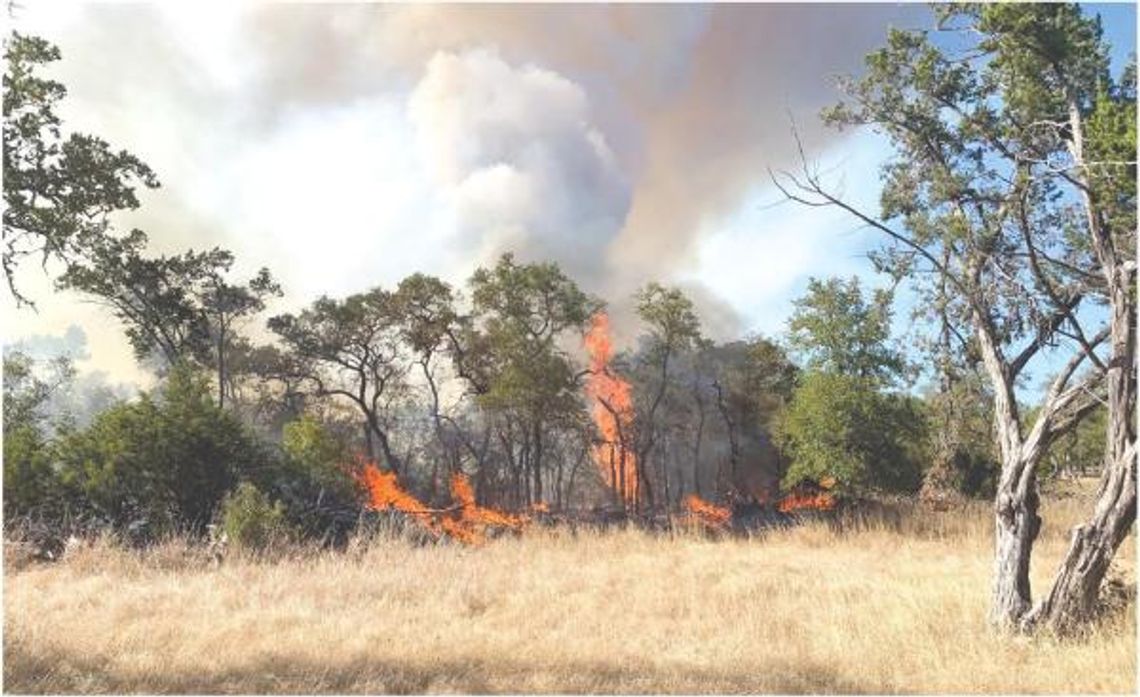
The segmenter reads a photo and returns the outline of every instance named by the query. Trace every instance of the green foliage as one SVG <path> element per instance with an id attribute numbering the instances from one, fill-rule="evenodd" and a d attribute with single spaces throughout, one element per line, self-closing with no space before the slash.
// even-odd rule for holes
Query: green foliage
<path id="1" fill-rule="evenodd" d="M 145 394 L 137 401 L 116 406 L 98 415 L 89 428 L 64 436 L 56 446 L 62 480 L 95 516 L 117 527 L 142 526 L 151 534 L 181 528 L 200 531 L 212 517 L 220 501 L 244 472 L 264 469 L 267 456 L 235 417 L 217 407 L 211 400 L 207 380 L 186 366 L 177 366 L 157 393 Z"/>
<path id="2" fill-rule="evenodd" d="M 865 298 L 857 277 L 845 281 L 837 278 L 822 280 L 811 278 L 806 295 L 794 302 L 794 311 L 788 323 L 788 344 L 804 356 L 807 369 L 835 372 L 890 383 L 902 374 L 905 367 L 901 353 L 890 345 L 891 293 L 884 290 L 875 290 L 869 300 Z"/>
<path id="3" fill-rule="evenodd" d="M 70 265 L 86 257 L 90 250 L 109 238 L 109 213 L 135 208 L 139 205 L 135 192 L 136 186 L 158 187 L 158 180 L 145 164 L 125 151 L 116 152 L 100 138 L 75 132 L 64 138 L 56 108 L 67 92 L 62 84 L 37 75 L 38 70 L 61 57 L 57 48 L 43 39 L 13 32 L 5 43 L 6 71 L 3 78 L 3 160 L 4 198 L 3 227 L 4 247 L 2 261 L 8 285 L 18 303 L 31 303 L 15 286 L 14 276 L 23 258 L 36 255 L 43 263 L 53 259 Z"/>
<path id="4" fill-rule="evenodd" d="M 288 423 L 284 426 L 282 444 L 287 463 L 305 479 L 309 488 L 323 490 L 329 495 L 351 498 L 354 491 L 354 483 L 346 467 L 352 460 L 351 450 L 347 443 L 311 415 L 306 414 L 299 419 Z"/>
<path id="5" fill-rule="evenodd" d="M 558 345 L 557 339 L 570 330 L 583 331 L 590 318 L 600 307 L 600 302 L 587 295 L 554 263 L 517 264 L 511 254 L 504 254 L 492 269 L 478 269 L 470 280 L 475 321 L 478 329 L 469 334 L 468 366 L 473 362 L 481 366 L 485 391 L 480 400 L 483 405 L 495 409 L 516 409 L 535 417 L 543 414 L 554 417 L 580 409 L 572 365 L 568 356 Z"/>
<path id="6" fill-rule="evenodd" d="M 232 545 L 243 550 L 261 551 L 288 535 L 289 529 L 285 517 L 285 510 L 281 502 L 271 502 L 268 496 L 250 482 L 242 482 L 221 503 L 221 525 Z"/>
<path id="7" fill-rule="evenodd" d="M 667 288 L 655 282 L 651 282 L 637 292 L 635 297 L 637 314 L 648 325 L 651 351 L 662 356 L 673 354 L 690 349 L 701 337 L 699 320 L 691 300 L 678 288 Z"/>
<path id="8" fill-rule="evenodd" d="M 280 287 L 264 267 L 246 284 L 231 284 L 226 278 L 235 258 L 231 252 L 218 248 L 202 252 L 188 251 L 178 255 L 145 257 L 147 238 L 141 231 L 135 230 L 123 238 L 104 240 L 92 247 L 87 261 L 72 264 L 59 280 L 59 287 L 84 292 L 106 306 L 125 324 L 127 337 L 140 361 L 158 352 L 170 366 L 181 361 L 223 369 L 226 352 L 233 340 L 233 323 L 264 309 L 266 299 L 281 294 Z"/>
<path id="9" fill-rule="evenodd" d="M 928 426 L 927 460 L 931 463 L 926 475 L 929 484 L 936 489 L 948 489 L 972 496 L 992 496 L 997 480 L 999 456 L 994 439 L 992 415 L 992 394 L 987 390 L 984 378 L 975 371 L 955 371 L 951 372 L 955 379 L 926 398 L 925 409 Z"/>
<path id="10" fill-rule="evenodd" d="M 59 479 L 52 465 L 52 445 L 49 434 L 55 425 L 50 423 L 45 409 L 52 396 L 71 382 L 75 371 L 67 359 L 58 359 L 49 366 L 49 373 L 45 378 L 38 375 L 35 361 L 25 354 L 18 352 L 6 352 L 3 361 L 3 455 L 4 471 L 3 486 L 5 519 L 10 521 L 33 512 L 43 515 L 54 515 L 63 504 Z"/>
<path id="11" fill-rule="evenodd" d="M 805 373 L 788 406 L 779 418 L 776 435 L 778 443 L 792 458 L 783 483 L 790 486 L 805 478 L 818 481 L 825 477 L 834 477 L 842 488 L 856 490 L 872 488 L 899 491 L 915 491 L 920 479 L 922 442 L 925 427 L 924 420 L 916 401 L 906 396 L 880 393 L 874 380 L 867 377 L 813 371 Z"/>

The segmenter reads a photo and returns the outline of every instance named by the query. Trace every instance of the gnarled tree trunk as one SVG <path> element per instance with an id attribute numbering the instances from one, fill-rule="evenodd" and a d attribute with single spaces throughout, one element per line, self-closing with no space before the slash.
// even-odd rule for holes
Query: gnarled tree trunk
<path id="1" fill-rule="evenodd" d="M 1126 286 L 1119 282 L 1113 284 L 1112 357 L 1107 368 L 1108 410 L 1105 462 L 1093 515 L 1088 521 L 1074 528 L 1069 548 L 1059 568 L 1050 591 L 1026 619 L 1026 626 L 1045 625 L 1060 633 L 1070 632 L 1094 616 L 1100 588 L 1112 559 L 1136 519 L 1137 499 L 1137 464 L 1136 435 L 1133 430 L 1136 389 L 1135 319 Z"/>
<path id="2" fill-rule="evenodd" d="M 1025 492 L 1013 491 L 1000 493 L 995 508 L 996 533 L 994 572 L 991 599 L 991 621 L 1002 628 L 1016 628 L 1023 616 L 1030 608 L 1031 596 L 1029 569 L 1033 545 L 1039 532 L 1041 520 L 1037 513 L 1039 503 L 1035 482 Z"/>

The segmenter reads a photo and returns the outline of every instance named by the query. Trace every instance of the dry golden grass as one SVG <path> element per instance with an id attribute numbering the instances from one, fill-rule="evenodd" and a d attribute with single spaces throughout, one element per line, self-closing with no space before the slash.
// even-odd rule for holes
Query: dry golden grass
<path id="1" fill-rule="evenodd" d="M 78 552 L 62 563 L 9 568 L 5 577 L 4 688 L 9 692 L 349 693 L 368 692 L 770 692 L 783 693 L 1134 692 L 1136 685 L 1136 625 L 1132 605 L 1107 617 L 1082 641 L 997 636 L 985 624 L 990 561 L 989 507 L 972 505 L 962 511 L 879 519 L 840 532 L 819 524 L 748 539 L 707 540 L 695 535 L 655 536 L 632 530 L 602 534 L 541 531 L 471 549 L 452 546 L 417 547 L 398 539 L 380 539 L 343 553 L 300 553 L 278 560 L 228 559 L 219 569 L 203 565 L 196 551 L 173 544 L 144 557 L 100 544 Z M 1042 589 L 1064 547 L 1064 528 L 1085 509 L 1079 499 L 1046 502 L 1046 522 L 1033 571 L 1036 588 Z M 1134 583 L 1135 549 L 1130 537 L 1116 569 Z"/>

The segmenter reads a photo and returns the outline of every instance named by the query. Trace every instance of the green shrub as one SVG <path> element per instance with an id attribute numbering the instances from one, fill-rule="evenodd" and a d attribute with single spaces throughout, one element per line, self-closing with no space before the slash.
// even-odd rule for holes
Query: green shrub
<path id="1" fill-rule="evenodd" d="M 185 368 L 174 369 L 161 388 L 134 401 L 117 405 L 99 414 L 88 428 L 61 437 L 55 449 L 63 483 L 77 494 L 91 515 L 119 529 L 139 530 L 139 537 L 149 540 L 165 532 L 180 530 L 202 533 L 225 495 L 250 473 L 268 469 L 272 459 L 232 414 L 218 408 L 212 401 L 208 382 L 203 376 Z"/>
<path id="2" fill-rule="evenodd" d="M 805 478 L 818 481 L 826 477 L 834 477 L 842 489 L 879 489 L 893 491 L 914 491 L 920 482 L 922 446 L 924 442 L 924 421 L 915 401 L 905 395 L 880 392 L 875 381 L 855 376 L 813 371 L 804 374 L 778 424 L 776 433 L 779 444 L 790 456 L 792 461 L 783 483 L 790 486 Z"/>
<path id="3" fill-rule="evenodd" d="M 251 483 L 243 482 L 226 497 L 221 506 L 221 525 L 231 544 L 240 549 L 258 551 L 266 549 L 271 543 L 282 538 L 288 534 L 284 506 L 279 502 L 271 503 L 268 496 Z"/>

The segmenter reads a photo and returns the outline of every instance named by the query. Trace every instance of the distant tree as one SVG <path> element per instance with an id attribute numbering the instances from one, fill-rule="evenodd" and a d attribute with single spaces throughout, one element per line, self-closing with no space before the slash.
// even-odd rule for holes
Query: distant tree
<path id="1" fill-rule="evenodd" d="M 370 458 L 375 458 L 378 444 L 385 468 L 401 473 L 402 465 L 391 440 L 389 418 L 396 402 L 404 396 L 409 365 L 401 335 L 400 316 L 392 293 L 377 287 L 369 291 L 351 295 L 342 300 L 321 297 L 299 314 L 282 314 L 269 319 L 268 327 L 281 338 L 285 354 L 278 368 L 291 379 L 310 388 L 317 397 L 347 399 L 363 416 L 366 449 Z"/>
<path id="2" fill-rule="evenodd" d="M 768 468 L 780 469 L 780 459 L 770 461 L 751 451 L 772 434 L 774 419 L 791 398 L 798 370 L 780 345 L 764 337 L 754 337 L 747 340 L 708 345 L 702 350 L 709 369 L 708 387 L 710 402 L 720 416 L 724 431 L 715 431 L 716 435 L 727 440 L 729 448 L 729 477 L 734 488 L 738 486 L 737 480 L 747 469 Z"/>
<path id="3" fill-rule="evenodd" d="M 52 362 L 46 376 L 37 370 L 36 362 L 27 355 L 16 351 L 6 351 L 3 360 L 3 485 L 5 522 L 9 522 L 38 510 L 49 515 L 55 511 L 41 511 L 62 504 L 58 478 L 52 466 L 51 435 L 52 426 L 47 408 L 51 399 L 73 379 L 74 370 L 67 358 Z"/>
<path id="4" fill-rule="evenodd" d="M 1107 427 L 1107 410 L 1099 407 L 1073 429 L 1059 438 L 1052 446 L 1043 463 L 1041 476 L 1045 479 L 1080 476 L 1098 470 L 1102 464 Z"/>
<path id="5" fill-rule="evenodd" d="M 590 318 L 602 304 L 586 294 L 553 263 L 518 264 L 512 255 L 504 254 L 492 268 L 478 268 L 471 278 L 472 318 L 453 348 L 458 371 L 474 388 L 480 406 L 499 418 L 498 435 L 522 498 L 515 503 L 528 505 L 546 500 L 543 470 L 547 467 L 552 428 L 575 428 L 584 407 L 579 397 L 575 366 L 559 341 L 569 332 L 583 333 Z"/>
<path id="6" fill-rule="evenodd" d="M 992 400 L 987 379 L 976 371 L 967 371 L 959 374 L 951 381 L 942 385 L 925 399 L 925 409 L 928 425 L 927 457 L 930 463 L 925 473 L 923 486 L 924 496 L 936 499 L 943 497 L 948 492 L 956 492 L 971 496 L 993 496 L 999 467 L 999 456 L 995 446 L 992 417 Z"/>
<path id="7" fill-rule="evenodd" d="M 916 400 L 905 395 L 881 393 L 873 378 L 839 373 L 810 371 L 804 374 L 777 426 L 777 439 L 790 456 L 791 463 L 784 477 L 784 485 L 791 486 L 806 478 L 817 482 L 826 477 L 835 478 L 841 488 L 851 490 L 879 489 L 893 491 L 915 491 L 921 478 L 921 448 L 924 431 L 924 421 Z"/>
<path id="8" fill-rule="evenodd" d="M 230 377 L 226 361 L 234 351 L 237 324 L 263 309 L 268 298 L 281 295 L 280 287 L 264 267 L 246 284 L 235 284 L 226 279 L 235 257 L 228 251 L 218 248 L 203 252 L 188 251 L 179 255 L 151 257 L 145 256 L 146 234 L 135 230 L 123 238 L 110 238 L 93 245 L 87 259 L 72 264 L 57 282 L 60 287 L 84 293 L 111 310 L 126 326 L 127 337 L 140 361 L 158 354 L 167 366 L 188 361 L 211 369 L 216 376 L 218 406 L 224 406 Z"/>
<path id="9" fill-rule="evenodd" d="M 652 281 L 638 291 L 635 297 L 637 313 L 647 330 L 644 358 L 650 370 L 656 375 L 646 394 L 639 400 L 635 414 L 636 450 L 639 484 L 638 490 L 643 492 L 651 509 L 656 505 L 648 471 L 650 461 L 659 438 L 658 411 L 671 385 L 671 361 L 675 361 L 679 354 L 691 350 L 701 339 L 700 324 L 691 300 L 679 288 L 668 288 Z"/>
<path id="10" fill-rule="evenodd" d="M 478 454 L 463 430 L 444 412 L 441 381 L 438 370 L 447 364 L 442 360 L 454 346 L 462 320 L 455 306 L 456 298 L 451 286 L 437 278 L 418 273 L 401 280 L 393 296 L 394 310 L 398 319 L 402 341 L 410 348 L 413 361 L 428 390 L 429 410 L 436 439 L 442 450 L 451 456 L 447 474 L 460 470 L 460 448 L 450 447 L 457 441 L 474 454 Z M 432 480 L 433 490 L 439 478 L 438 459 L 432 458 Z"/>
<path id="11" fill-rule="evenodd" d="M 844 281 L 837 278 L 822 280 L 811 278 L 806 294 L 794 302 L 794 309 L 788 324 L 788 345 L 803 356 L 805 365 L 810 369 L 874 379 L 883 383 L 895 382 L 903 373 L 905 366 L 902 354 L 890 343 L 890 330 L 892 293 L 878 288 L 866 299 L 857 277 Z"/>
<path id="12" fill-rule="evenodd" d="M 8 287 L 18 304 L 33 304 L 16 286 L 15 274 L 24 258 L 36 256 L 43 266 L 54 260 L 67 266 L 84 259 L 111 234 L 110 215 L 118 211 L 137 208 L 136 186 L 157 187 L 159 183 L 152 171 L 136 157 L 124 151 L 116 152 L 99 137 L 77 133 L 64 136 L 56 108 L 67 92 L 63 84 L 41 77 L 36 71 L 60 58 L 59 50 L 44 39 L 12 32 L 4 46 L 7 69 L 3 78 L 3 195 L 4 199 L 2 263 Z"/>

